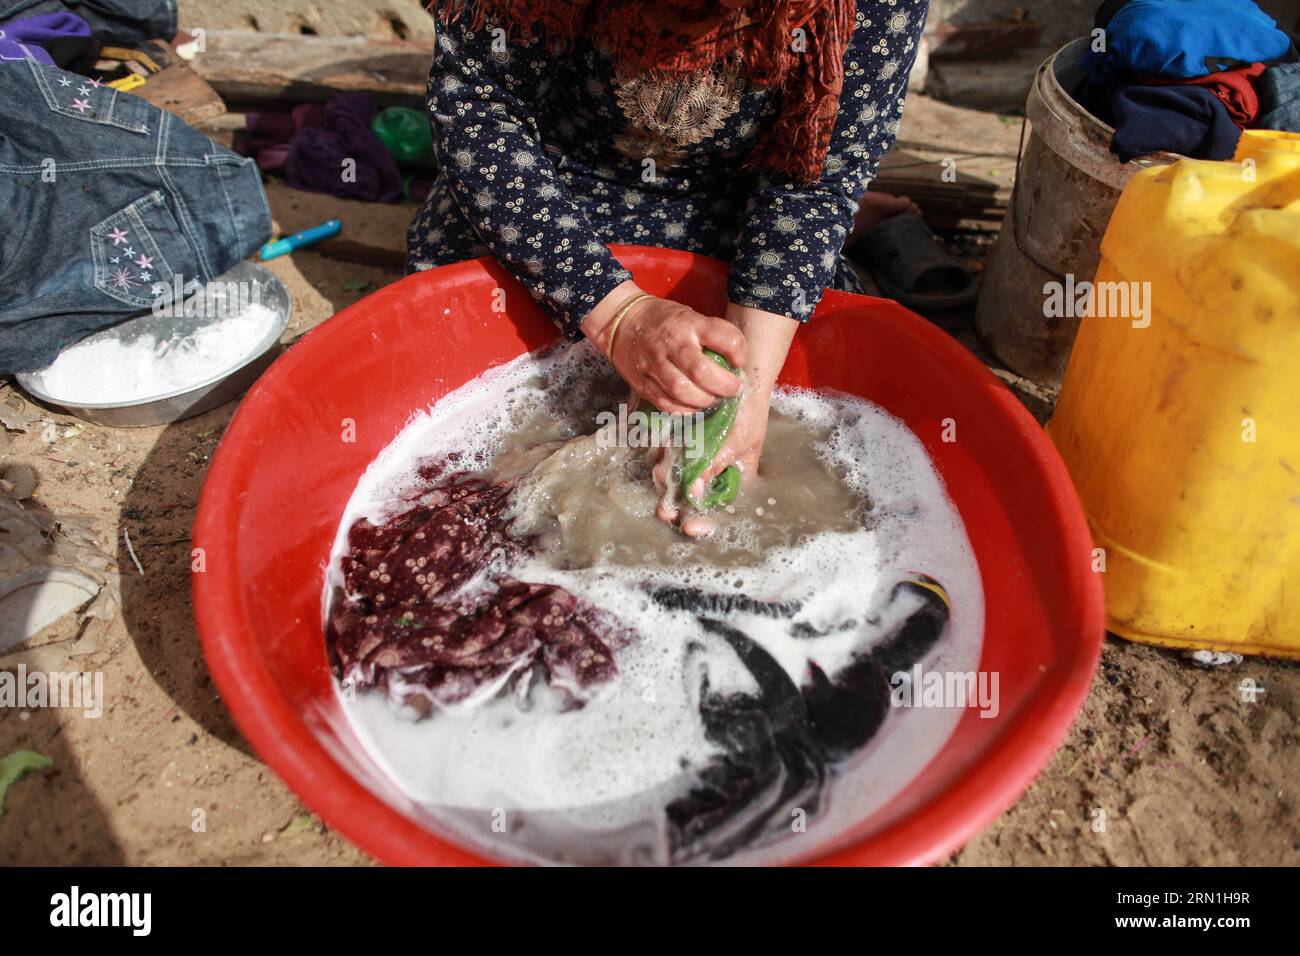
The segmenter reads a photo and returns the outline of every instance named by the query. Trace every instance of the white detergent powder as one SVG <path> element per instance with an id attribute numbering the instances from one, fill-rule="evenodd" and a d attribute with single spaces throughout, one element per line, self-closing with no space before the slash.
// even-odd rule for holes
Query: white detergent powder
<path id="1" fill-rule="evenodd" d="M 71 405 L 125 404 L 180 392 L 212 381 L 244 364 L 279 319 L 277 311 L 255 302 L 235 315 L 197 321 L 192 318 L 174 319 L 165 330 L 161 319 L 150 316 L 132 321 L 142 324 L 138 334 L 131 334 L 130 324 L 107 334 L 97 334 L 63 351 L 51 365 L 33 376 L 36 385 L 54 400 Z"/>
<path id="2" fill-rule="evenodd" d="M 816 641 L 793 639 L 787 621 L 742 616 L 735 622 L 799 683 L 813 658 L 829 674 L 863 646 L 861 632 L 835 634 L 836 624 L 867 613 L 883 635 L 909 608 L 886 604 L 894 584 L 919 570 L 944 584 L 952 603 L 947 637 L 924 659 L 927 670 L 976 671 L 983 641 L 984 606 L 978 566 L 961 521 L 920 441 L 901 422 L 855 396 L 777 389 L 774 409 L 830 432 L 819 451 L 853 490 L 873 501 L 871 528 L 822 534 L 764 554 L 759 565 L 738 570 L 696 565 L 610 566 L 558 570 L 542 554 L 511 565 L 509 574 L 523 581 L 553 583 L 616 615 L 641 637 L 615 654 L 619 673 L 612 691 L 578 709 L 520 713 L 507 693 L 484 704 L 415 721 L 393 709 L 382 692 L 363 692 L 340 702 L 373 761 L 416 806 L 426 826 L 501 859 L 537 862 L 659 863 L 663 806 L 690 786 L 684 767 L 700 767 L 719 751 L 706 737 L 700 716 L 699 677 L 705 673 L 712 692 L 754 692 L 754 678 L 729 645 L 703 630 L 689 613 L 668 610 L 647 599 L 647 586 L 738 588 L 749 598 L 802 602 L 795 622 L 827 634 Z M 521 410 L 549 402 L 544 383 L 581 379 L 582 368 L 597 372 L 601 359 L 585 344 L 516 360 L 468 384 L 415 417 L 364 473 L 344 513 L 327 574 L 324 603 L 342 579 L 339 567 L 349 527 L 362 516 L 381 522 L 415 481 L 416 463 L 459 450 L 465 468 L 487 465 Z M 854 826 L 903 790 L 939 751 L 963 713 L 956 708 L 891 709 L 880 730 L 863 749 L 838 766 L 823 803 L 797 838 L 771 840 L 731 856 L 728 863 L 776 863 L 808 858 L 835 845 Z"/>

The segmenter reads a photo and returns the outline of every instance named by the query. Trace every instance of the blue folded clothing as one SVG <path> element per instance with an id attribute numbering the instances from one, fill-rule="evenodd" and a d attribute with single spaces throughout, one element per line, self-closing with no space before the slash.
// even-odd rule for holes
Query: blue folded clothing
<path id="1" fill-rule="evenodd" d="M 1097 78 L 1125 75 L 1190 79 L 1259 62 L 1269 63 L 1286 57 L 1292 50 L 1292 39 L 1251 0 L 1130 0 L 1112 14 L 1105 28 L 1106 53 L 1088 53 L 1080 63 Z"/>

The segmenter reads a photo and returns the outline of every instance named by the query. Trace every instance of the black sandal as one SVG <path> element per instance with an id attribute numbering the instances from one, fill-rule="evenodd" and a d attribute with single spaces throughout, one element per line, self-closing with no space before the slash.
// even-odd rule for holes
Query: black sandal
<path id="1" fill-rule="evenodd" d="M 900 214 L 887 219 L 865 232 L 853 249 L 870 268 L 884 295 L 916 311 L 941 311 L 969 305 L 977 297 L 978 285 L 959 260 L 944 249 L 937 238 L 921 218 L 913 214 Z"/>

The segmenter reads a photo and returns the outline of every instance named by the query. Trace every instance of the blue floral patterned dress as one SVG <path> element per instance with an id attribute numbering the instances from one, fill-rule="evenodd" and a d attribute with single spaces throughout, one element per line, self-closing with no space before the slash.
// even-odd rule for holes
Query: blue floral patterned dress
<path id="1" fill-rule="evenodd" d="M 408 272 L 492 253 L 526 287 L 569 338 L 581 337 L 580 324 L 595 304 L 629 276 L 605 244 L 642 244 L 704 253 L 730 262 L 729 297 L 735 303 L 807 321 L 826 287 L 858 290 L 857 279 L 841 255 L 859 200 L 873 178 L 880 159 L 894 142 L 927 8 L 927 0 L 857 0 L 856 28 L 845 56 L 845 79 L 840 108 L 822 179 L 810 185 L 742 169 L 748 149 L 777 114 L 777 95 L 746 87 L 739 71 L 720 67 L 674 83 L 654 83 L 643 77 L 621 75 L 606 56 L 586 42 L 561 57 L 551 54 L 543 37 L 524 45 L 491 24 L 472 32 L 464 18 L 439 32 L 428 86 L 434 145 L 442 170 L 424 207 L 408 231 Z"/>

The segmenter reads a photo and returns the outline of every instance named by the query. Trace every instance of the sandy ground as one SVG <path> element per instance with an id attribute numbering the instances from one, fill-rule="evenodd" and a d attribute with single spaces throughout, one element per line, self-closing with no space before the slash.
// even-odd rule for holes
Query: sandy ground
<path id="1" fill-rule="evenodd" d="M 2 455 L 35 465 L 42 478 L 34 502 L 54 515 L 90 514 L 100 523 L 100 541 L 128 575 L 124 610 L 80 668 L 104 671 L 107 707 L 99 720 L 62 710 L 0 710 L 0 754 L 27 748 L 53 757 L 53 767 L 11 786 L 0 822 L 0 863 L 165 864 L 364 864 L 369 858 L 316 821 L 249 749 L 234 728 L 207 675 L 193 625 L 188 587 L 189 530 L 207 462 L 233 412 L 234 404 L 169 427 L 111 430 L 89 425 L 73 438 L 46 443 L 42 423 L 3 437 Z M 1300 823 L 1298 819 L 1300 667 L 1258 660 L 1211 672 L 1192 666 L 1175 654 L 1111 639 L 1090 696 L 1066 743 L 1028 793 L 949 862 L 956 864 L 1279 864 L 1300 862 Z M 383 284 L 397 277 L 381 270 L 336 262 L 305 252 L 270 264 L 294 292 L 295 317 L 288 340 L 364 295 L 363 283 Z M 1253 704 L 1243 701 L 1238 687 L 1246 675 L 1267 689 Z M 27 413 L 59 423 L 58 434 L 74 420 L 27 404 Z M 139 575 L 122 545 L 127 530 L 145 573 Z M 10 386 L 0 390 L 0 401 L 20 404 Z M 1105 812 L 1105 832 L 1093 832 L 1098 809 Z M 204 829 L 195 832 L 196 809 L 203 811 Z"/>

